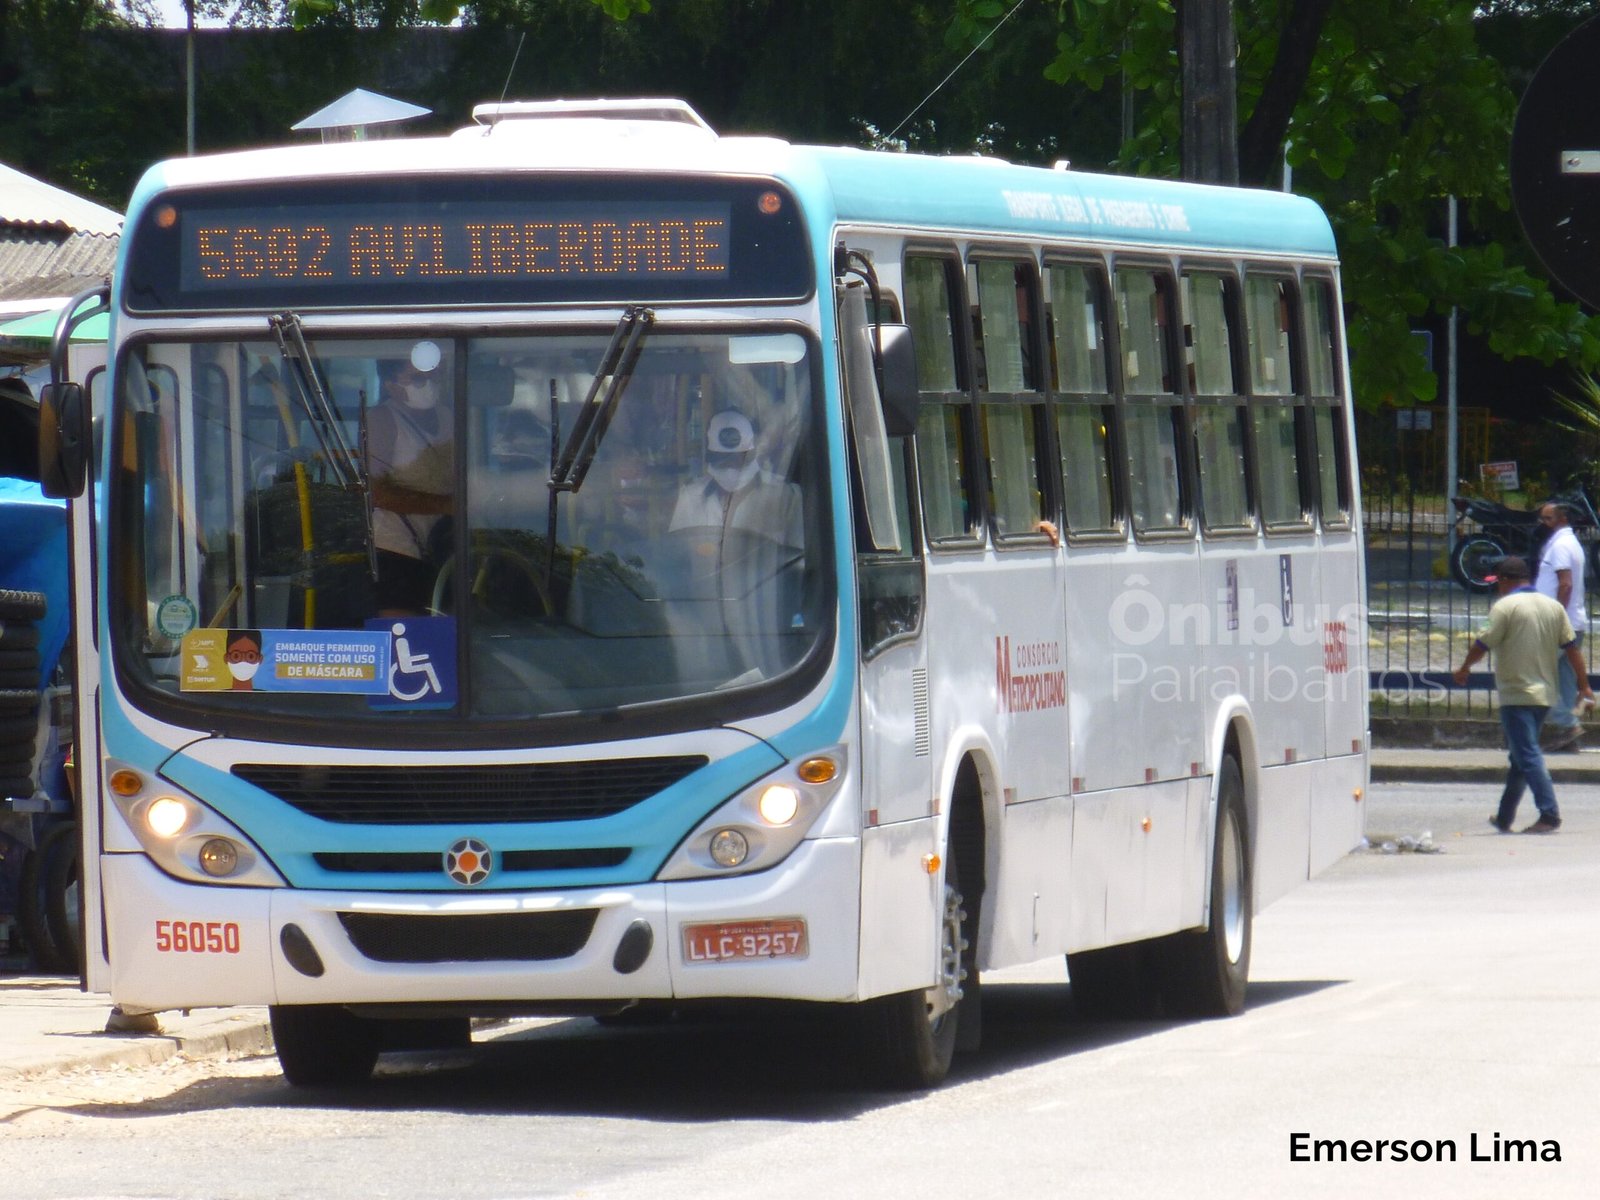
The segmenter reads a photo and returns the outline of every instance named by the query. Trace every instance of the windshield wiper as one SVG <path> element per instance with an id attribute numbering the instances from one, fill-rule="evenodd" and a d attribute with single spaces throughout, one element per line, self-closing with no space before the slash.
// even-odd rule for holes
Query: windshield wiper
<path id="1" fill-rule="evenodd" d="M 557 499 L 562 492 L 578 493 L 591 467 L 640 356 L 644 337 L 656 318 L 652 309 L 634 305 L 624 311 L 600 362 L 573 426 L 564 443 L 560 441 L 557 397 L 553 382 L 551 396 L 552 463 L 548 484 L 551 499 L 548 506 L 545 575 L 547 585 L 552 577 L 557 526 Z"/>
<path id="2" fill-rule="evenodd" d="M 578 492 L 592 464 L 641 353 L 644 336 L 656 318 L 652 309 L 631 306 L 622 315 L 564 446 L 553 462 L 549 485 L 552 492 Z"/>
<path id="3" fill-rule="evenodd" d="M 305 339 L 300 317 L 292 311 L 269 317 L 269 324 L 295 384 L 295 393 L 338 483 L 344 487 L 360 486 L 365 491 L 366 481 L 358 457 L 345 435 L 337 411 L 322 384 L 317 363 Z"/>

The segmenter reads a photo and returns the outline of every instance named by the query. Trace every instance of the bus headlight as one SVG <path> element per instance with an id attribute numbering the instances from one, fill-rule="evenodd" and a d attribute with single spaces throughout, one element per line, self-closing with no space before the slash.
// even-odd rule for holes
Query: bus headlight
<path id="1" fill-rule="evenodd" d="M 762 790 L 758 802 L 758 812 L 763 821 L 772 826 L 781 826 L 789 823 L 798 815 L 800 804 L 799 794 L 794 787 L 784 784 L 773 784 Z"/>
<path id="2" fill-rule="evenodd" d="M 748 839 L 736 829 L 722 829 L 713 834 L 709 843 L 709 852 L 712 859 L 719 866 L 731 868 L 741 865 L 748 855 L 749 849 Z"/>
<path id="3" fill-rule="evenodd" d="M 201 801 L 172 787 L 167 781 L 156 779 L 114 762 L 106 763 L 107 792 L 148 857 L 167 874 L 186 881 L 262 887 L 282 887 L 285 881 L 240 829 Z"/>
<path id="4" fill-rule="evenodd" d="M 179 834 L 189 822 L 190 810 L 180 799 L 169 796 L 160 796 L 151 801 L 143 810 L 144 826 L 156 837 L 169 840 Z"/>
<path id="5" fill-rule="evenodd" d="M 232 875 L 239 867 L 240 857 L 237 847 L 226 838 L 211 838 L 201 845 L 197 856 L 199 865 L 206 874 L 216 878 L 222 878 Z"/>
<path id="6" fill-rule="evenodd" d="M 745 873 L 765 869 L 783 860 L 797 847 L 844 783 L 845 755 L 840 746 L 786 766 L 746 788 L 711 812 L 672 854 L 655 877 L 661 880 L 700 878 Z"/>

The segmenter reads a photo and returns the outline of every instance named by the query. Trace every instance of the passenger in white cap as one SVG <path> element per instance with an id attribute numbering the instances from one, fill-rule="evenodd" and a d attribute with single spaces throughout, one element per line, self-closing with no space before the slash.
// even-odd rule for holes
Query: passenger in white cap
<path id="1" fill-rule="evenodd" d="M 707 428 L 706 478 L 685 484 L 680 490 L 669 527 L 673 530 L 725 528 L 760 534 L 782 545 L 801 549 L 804 541 L 799 488 L 766 470 L 761 463 L 758 432 L 750 419 L 741 412 L 729 408 L 714 415 Z"/>

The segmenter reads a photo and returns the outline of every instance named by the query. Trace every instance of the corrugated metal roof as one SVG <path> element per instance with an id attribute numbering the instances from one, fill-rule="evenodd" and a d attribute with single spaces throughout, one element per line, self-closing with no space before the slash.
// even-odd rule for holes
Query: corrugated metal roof
<path id="1" fill-rule="evenodd" d="M 89 233 L 73 233 L 64 238 L 50 236 L 40 231 L 20 232 L 9 237 L 0 232 L 0 301 L 38 297 L 53 298 L 72 295 L 111 275 L 120 238 Z"/>
<path id="2" fill-rule="evenodd" d="M 113 210 L 36 179 L 0 163 L 0 223 L 27 226 L 42 226 L 103 235 L 119 235 L 122 225 L 122 216 Z"/>

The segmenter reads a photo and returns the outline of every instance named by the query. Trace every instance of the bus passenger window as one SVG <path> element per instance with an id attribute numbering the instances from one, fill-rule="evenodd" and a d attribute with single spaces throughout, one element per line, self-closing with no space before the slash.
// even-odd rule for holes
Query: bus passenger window
<path id="1" fill-rule="evenodd" d="M 1334 406 L 1318 405 L 1313 410 L 1318 472 L 1319 508 L 1324 526 L 1348 526 L 1350 519 L 1350 492 L 1346 467 L 1347 457 L 1341 422 L 1342 411 Z"/>
<path id="2" fill-rule="evenodd" d="M 1028 264 L 982 259 L 968 266 L 969 288 L 977 307 L 973 323 L 979 373 L 978 386 L 981 391 L 1016 394 L 1038 387 L 1032 347 L 1033 273 Z"/>
<path id="3" fill-rule="evenodd" d="M 1195 395 L 1231 395 L 1239 392 L 1234 376 L 1233 351 L 1233 315 L 1226 278 L 1213 274 L 1184 275 L 1181 279 L 1186 327 L 1185 349 L 1190 390 Z"/>
<path id="4" fill-rule="evenodd" d="M 905 261 L 905 286 L 908 322 L 912 328 L 919 388 L 926 392 L 953 392 L 960 388 L 947 266 L 944 259 L 912 257 Z"/>
<path id="5" fill-rule="evenodd" d="M 1119 269 L 1116 274 L 1118 322 L 1121 335 L 1123 380 L 1125 392 L 1138 395 L 1171 394 L 1177 391 L 1171 356 L 1171 311 L 1167 279 L 1153 271 Z"/>
<path id="6" fill-rule="evenodd" d="M 1305 524 L 1309 507 L 1302 488 L 1303 473 L 1300 468 L 1297 409 L 1285 406 L 1259 406 L 1252 409 L 1252 421 L 1259 478 L 1260 509 L 1268 528 Z"/>
<path id="7" fill-rule="evenodd" d="M 925 403 L 918 416 L 917 446 L 922 488 L 922 503 L 928 537 L 933 541 L 976 537 L 977 515 L 970 487 L 972 461 L 964 428 L 965 404 Z"/>
<path id="8" fill-rule="evenodd" d="M 1104 322 L 1099 287 L 1087 268 L 1078 265 L 1059 264 L 1049 267 L 1050 305 L 1047 316 L 1054 367 L 1054 388 L 1057 392 L 1104 395 L 1108 392 Z"/>
<path id="9" fill-rule="evenodd" d="M 1251 525 L 1245 463 L 1244 408 L 1238 405 L 1198 405 L 1194 411 L 1202 519 L 1206 530 L 1247 528 Z"/>
<path id="10" fill-rule="evenodd" d="M 1131 510 L 1135 532 L 1139 534 L 1179 531 L 1189 527 L 1179 464 L 1180 431 L 1183 419 L 1180 405 L 1129 405 L 1124 411 L 1128 442 Z"/>
<path id="11" fill-rule="evenodd" d="M 982 406 L 985 439 L 991 477 L 991 501 L 996 535 L 1001 538 L 1037 534 L 1044 514 L 1044 503 L 1038 464 L 1039 441 L 1036 406 L 1012 403 L 987 403 Z"/>
<path id="12" fill-rule="evenodd" d="M 1113 482 L 1111 427 L 1113 409 L 1108 405 L 1062 405 L 1056 407 L 1056 425 L 1064 484 L 1064 516 L 1069 535 L 1120 532 Z"/>
<path id="13" fill-rule="evenodd" d="M 1293 309 L 1289 282 L 1284 280 L 1252 275 L 1246 281 L 1247 324 L 1250 362 L 1251 390 L 1258 395 L 1292 395 L 1295 390 L 1292 352 Z"/>
<path id="14" fill-rule="evenodd" d="M 1307 278 L 1304 288 L 1307 330 L 1309 341 L 1307 392 L 1313 397 L 1334 397 L 1339 395 L 1336 365 L 1336 350 L 1332 288 L 1328 280 Z"/>

